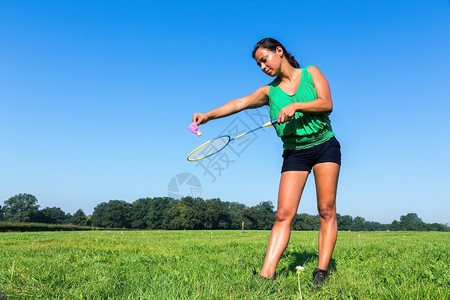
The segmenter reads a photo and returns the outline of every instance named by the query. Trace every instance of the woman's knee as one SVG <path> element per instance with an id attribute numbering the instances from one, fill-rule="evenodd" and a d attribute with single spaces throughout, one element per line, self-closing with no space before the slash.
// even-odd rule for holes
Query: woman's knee
<path id="1" fill-rule="evenodd" d="M 323 204 L 319 204 L 318 206 L 318 210 L 320 218 L 329 221 L 327 220 L 332 220 L 336 219 L 336 207 L 334 203 L 330 204 L 327 203 Z"/>
<path id="2" fill-rule="evenodd" d="M 275 221 L 278 222 L 284 222 L 289 221 L 287 222 L 292 222 L 295 216 L 295 212 L 294 214 L 290 211 L 285 209 L 279 208 L 276 213 L 275 217 Z"/>

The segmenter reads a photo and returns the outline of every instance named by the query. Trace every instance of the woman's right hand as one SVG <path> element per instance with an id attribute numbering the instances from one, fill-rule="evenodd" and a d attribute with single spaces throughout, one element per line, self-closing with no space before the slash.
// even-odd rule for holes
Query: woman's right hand
<path id="1" fill-rule="evenodd" d="M 193 118 L 192 116 L 192 121 L 197 123 L 199 125 L 207 123 L 209 120 L 208 115 L 204 113 L 194 113 Z"/>

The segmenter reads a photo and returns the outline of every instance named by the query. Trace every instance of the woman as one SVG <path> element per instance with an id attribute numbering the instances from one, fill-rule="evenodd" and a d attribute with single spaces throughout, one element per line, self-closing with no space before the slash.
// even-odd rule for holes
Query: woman
<path id="1" fill-rule="evenodd" d="M 281 43 L 271 38 L 265 38 L 255 45 L 252 55 L 263 72 L 275 79 L 269 84 L 259 88 L 250 95 L 230 101 L 222 106 L 206 113 L 194 113 L 192 120 L 202 125 L 211 120 L 228 116 L 246 109 L 269 105 L 271 119 L 277 119 L 278 124 L 273 125 L 283 142 L 283 162 L 278 197 L 278 204 L 275 223 L 272 230 L 263 267 L 258 275 L 267 278 L 274 279 L 277 265 L 289 242 L 292 222 L 296 214 L 302 193 L 309 173 L 313 170 L 316 187 L 320 226 L 318 245 L 319 262 L 313 273 L 313 284 L 318 285 L 324 284 L 329 274 L 328 269 L 329 262 L 334 249 L 337 237 L 336 204 L 336 193 L 341 160 L 340 145 L 334 136 L 328 115 L 331 113 L 333 106 L 328 82 L 317 67 L 300 68 L 298 63 L 292 55 L 288 53 Z"/>

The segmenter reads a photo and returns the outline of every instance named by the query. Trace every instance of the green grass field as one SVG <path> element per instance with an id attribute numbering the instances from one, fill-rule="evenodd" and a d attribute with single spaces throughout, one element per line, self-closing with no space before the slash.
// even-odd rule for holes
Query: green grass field
<path id="1" fill-rule="evenodd" d="M 84 231 L 80 232 L 62 232 L 0 233 L 0 299 L 233 299 L 299 299 L 296 265 L 303 265 L 307 270 L 299 276 L 303 299 L 449 299 L 449 273 L 450 234 L 434 232 L 340 232 L 335 252 L 331 264 L 332 276 L 327 285 L 315 291 L 311 285 L 311 274 L 317 263 L 317 232 L 293 232 L 290 243 L 278 267 L 276 282 L 251 277 L 253 267 L 260 268 L 263 260 L 270 231 L 249 231 L 243 234 L 237 231 Z"/>

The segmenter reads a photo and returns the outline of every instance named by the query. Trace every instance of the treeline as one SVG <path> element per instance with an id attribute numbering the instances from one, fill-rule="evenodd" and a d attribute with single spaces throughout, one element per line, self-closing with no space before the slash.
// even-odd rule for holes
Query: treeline
<path id="1" fill-rule="evenodd" d="M 267 201 L 251 207 L 235 202 L 224 202 L 219 199 L 207 199 L 187 197 L 178 200 L 168 197 L 141 198 L 131 203 L 120 200 L 113 200 L 101 203 L 96 206 L 91 216 L 87 216 L 80 208 L 74 215 L 68 214 L 56 207 L 40 209 L 36 197 L 29 194 L 18 194 L 5 201 L 3 207 L 0 205 L 0 221 L 13 223 L 18 222 L 24 223 L 29 222 L 53 224 L 67 224 L 81 226 L 92 226 L 100 228 L 149 229 L 179 230 L 212 229 L 241 229 L 244 222 L 245 229 L 267 230 L 272 228 L 275 218 L 275 213 L 273 203 Z M 450 231 L 449 226 L 437 223 L 427 224 L 413 212 L 403 216 L 389 224 L 367 221 L 363 218 L 337 214 L 338 230 L 353 231 Z M 318 230 L 320 225 L 318 215 L 297 214 L 292 225 L 292 230 Z"/>
<path id="2" fill-rule="evenodd" d="M 91 226 L 90 216 L 87 216 L 80 208 L 75 214 L 65 213 L 61 208 L 55 207 L 47 207 L 39 210 L 38 200 L 34 195 L 28 194 L 18 194 L 5 201 L 3 206 L 0 205 L 0 221 L 12 223 L 34 223 L 57 224 L 64 224 L 82 226 Z"/>

